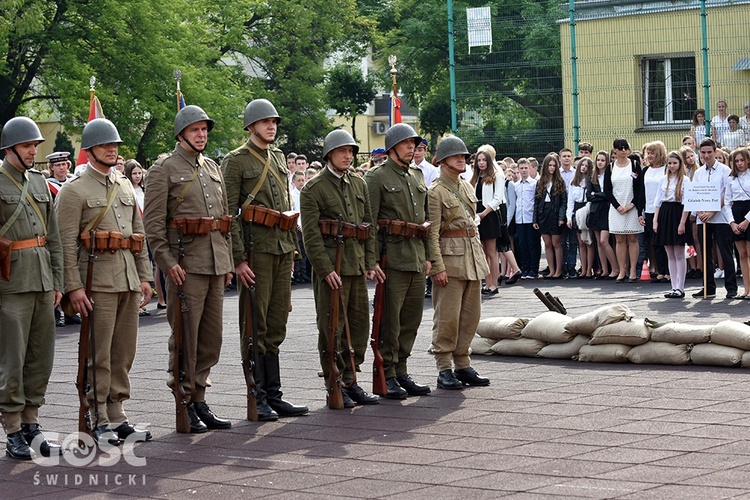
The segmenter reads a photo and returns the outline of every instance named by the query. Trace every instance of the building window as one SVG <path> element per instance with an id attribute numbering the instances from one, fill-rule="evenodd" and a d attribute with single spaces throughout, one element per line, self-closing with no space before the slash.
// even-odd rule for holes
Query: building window
<path id="1" fill-rule="evenodd" d="M 696 97 L 696 81 L 695 58 L 691 57 L 676 57 L 668 58 L 664 57 L 643 59 L 642 63 L 644 115 L 644 125 L 650 125 L 689 123 L 697 106 Z"/>

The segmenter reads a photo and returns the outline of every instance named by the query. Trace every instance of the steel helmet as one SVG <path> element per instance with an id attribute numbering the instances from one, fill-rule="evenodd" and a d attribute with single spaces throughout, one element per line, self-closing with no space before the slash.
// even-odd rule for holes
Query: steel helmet
<path id="1" fill-rule="evenodd" d="M 10 148 L 18 144 L 35 141 L 42 142 L 45 140 L 35 122 L 29 118 L 24 116 L 20 116 L 9 119 L 2 130 L 0 141 L 0 149 Z"/>
<path id="2" fill-rule="evenodd" d="M 98 145 L 113 143 L 123 143 L 115 126 L 112 122 L 104 118 L 97 118 L 87 123 L 84 128 L 81 141 L 81 149 L 86 150 Z"/>
<path id="3" fill-rule="evenodd" d="M 448 157 L 456 155 L 462 155 L 469 156 L 470 154 L 463 140 L 456 136 L 448 136 L 438 143 L 435 159 L 435 163 L 438 163 Z"/>
<path id="4" fill-rule="evenodd" d="M 260 120 L 268 118 L 277 118 L 277 123 L 281 123 L 281 118 L 273 104 L 268 99 L 255 99 L 247 105 L 244 111 L 244 130 L 254 123 Z"/>
<path id="5" fill-rule="evenodd" d="M 204 110 L 198 106 L 194 105 L 188 105 L 177 112 L 174 121 L 174 134 L 175 138 L 188 126 L 197 122 L 203 121 L 207 121 L 208 132 L 211 132 L 214 126 L 214 120 L 210 119 Z"/>
<path id="6" fill-rule="evenodd" d="M 327 155 L 333 150 L 339 147 L 346 146 L 353 146 L 353 151 L 355 156 L 358 154 L 359 148 L 351 134 L 344 130 L 338 129 L 329 133 L 324 140 L 323 153 L 323 160 L 327 160 Z"/>
<path id="7" fill-rule="evenodd" d="M 398 123 L 389 128 L 385 135 L 385 149 L 390 150 L 397 144 L 408 139 L 413 139 L 415 147 L 419 144 L 421 140 L 420 136 L 416 133 L 412 127 L 404 123 Z"/>

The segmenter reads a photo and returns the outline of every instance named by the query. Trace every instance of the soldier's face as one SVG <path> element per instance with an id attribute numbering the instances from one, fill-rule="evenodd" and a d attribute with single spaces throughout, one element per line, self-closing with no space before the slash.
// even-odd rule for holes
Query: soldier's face
<path id="1" fill-rule="evenodd" d="M 328 155 L 328 161 L 332 168 L 338 173 L 342 173 L 348 170 L 353 160 L 354 154 L 353 146 L 343 146 L 333 149 Z"/>
<path id="2" fill-rule="evenodd" d="M 185 140 L 189 141 L 197 150 L 202 151 L 205 149 L 208 137 L 208 125 L 206 121 L 200 121 L 189 125 L 183 130 L 180 136 L 180 142 L 183 147 L 189 151 L 192 149 L 185 143 Z"/>
<path id="3" fill-rule="evenodd" d="M 414 158 L 415 146 L 413 139 L 407 139 L 396 144 L 393 149 L 400 159 L 408 164 Z"/>
<path id="4" fill-rule="evenodd" d="M 91 149 L 95 157 L 99 159 L 105 166 L 112 167 L 116 165 L 118 156 L 118 143 L 109 143 L 107 144 L 93 146 Z"/>
<path id="5" fill-rule="evenodd" d="M 466 156 L 461 154 L 450 156 L 441 161 L 441 167 L 443 171 L 453 176 L 457 176 L 466 171 Z"/>
<path id="6" fill-rule="evenodd" d="M 267 144 L 271 144 L 275 139 L 278 126 L 276 118 L 265 118 L 254 123 L 249 127 L 254 137 Z"/>
<path id="7" fill-rule="evenodd" d="M 5 149 L 6 157 L 11 164 L 20 171 L 25 171 L 24 165 L 33 166 L 39 142 L 37 141 L 32 141 L 15 145 L 14 148 L 18 156 L 16 156 L 10 148 Z"/>

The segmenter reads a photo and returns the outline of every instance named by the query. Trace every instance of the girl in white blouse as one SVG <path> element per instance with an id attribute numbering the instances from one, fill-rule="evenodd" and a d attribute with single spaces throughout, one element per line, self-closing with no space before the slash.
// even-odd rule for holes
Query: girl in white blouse
<path id="1" fill-rule="evenodd" d="M 581 230 L 577 225 L 577 221 L 574 214 L 588 203 L 587 195 L 589 180 L 594 169 L 592 159 L 584 157 L 580 159 L 576 166 L 576 171 L 569 187 L 566 215 L 568 228 L 577 230 L 577 235 L 579 246 L 581 262 L 581 273 L 578 277 L 584 279 L 593 277 L 594 258 L 595 256 L 591 238 L 588 243 L 583 240 Z"/>
<path id="2" fill-rule="evenodd" d="M 748 169 L 750 165 L 750 153 L 746 147 L 735 149 L 730 155 L 729 161 L 731 170 L 725 193 L 725 204 L 731 207 L 733 217 L 730 226 L 734 234 L 735 244 L 738 251 L 743 280 L 744 292 L 740 297 L 744 299 L 749 299 L 750 285 L 750 231 L 747 230 L 750 223 L 750 173 Z"/>

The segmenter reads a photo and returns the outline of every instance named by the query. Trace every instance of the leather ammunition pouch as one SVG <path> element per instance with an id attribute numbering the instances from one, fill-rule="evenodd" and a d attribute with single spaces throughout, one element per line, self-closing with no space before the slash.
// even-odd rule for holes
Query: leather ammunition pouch
<path id="1" fill-rule="evenodd" d="M 9 281 L 11 272 L 11 261 L 12 251 L 45 246 L 47 241 L 45 236 L 38 236 L 40 237 L 15 241 L 0 237 L 0 277 L 2 280 Z"/>
<path id="2" fill-rule="evenodd" d="M 370 223 L 362 223 L 358 225 L 351 223 L 342 222 L 342 235 L 344 239 L 348 239 L 355 238 L 359 241 L 364 241 L 368 239 L 370 233 L 371 225 Z M 338 236 L 338 220 L 321 219 L 319 222 L 321 233 L 324 237 L 332 237 L 334 238 Z"/>
<path id="3" fill-rule="evenodd" d="M 431 221 L 427 221 L 421 224 L 414 223 L 397 220 L 379 219 L 378 224 L 380 230 L 385 231 L 386 234 L 394 236 L 402 236 L 408 238 L 412 238 L 416 237 L 422 239 L 428 238 L 432 223 Z"/>
<path id="4" fill-rule="evenodd" d="M 213 231 L 219 231 L 224 235 L 228 234 L 231 230 L 232 216 L 225 215 L 220 218 L 208 217 L 177 217 L 172 219 L 169 225 L 170 228 L 180 228 L 183 235 L 206 235 Z"/>
<path id="5" fill-rule="evenodd" d="M 113 231 L 98 230 L 94 232 L 94 250 L 100 252 L 104 252 L 108 251 L 113 253 L 119 250 L 129 250 L 134 254 L 138 254 L 143 250 L 145 238 L 142 234 L 135 233 L 126 239 L 121 232 Z M 81 244 L 84 249 L 90 250 L 92 245 L 90 232 L 85 232 L 80 235 Z"/>
<path id="6" fill-rule="evenodd" d="M 296 223 L 299 216 L 299 212 L 289 211 L 282 212 L 262 206 L 250 204 L 243 212 L 242 217 L 244 222 L 250 222 L 268 227 L 279 226 L 280 229 L 288 231 L 296 228 Z"/>

